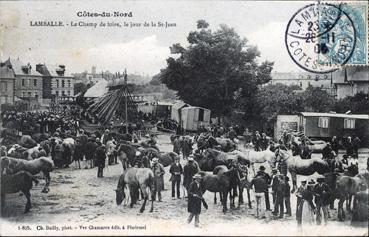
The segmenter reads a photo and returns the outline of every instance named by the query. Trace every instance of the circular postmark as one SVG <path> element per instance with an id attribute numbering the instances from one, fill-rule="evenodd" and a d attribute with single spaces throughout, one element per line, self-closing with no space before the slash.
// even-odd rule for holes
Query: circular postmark
<path id="1" fill-rule="evenodd" d="M 315 73 L 328 73 L 336 70 L 341 66 L 347 63 L 354 51 L 356 43 L 356 30 L 353 22 L 347 13 L 342 10 L 342 5 L 324 4 L 319 3 L 308 5 L 298 10 L 292 17 L 288 23 L 285 35 L 285 42 L 289 55 L 296 64 L 307 71 Z"/>

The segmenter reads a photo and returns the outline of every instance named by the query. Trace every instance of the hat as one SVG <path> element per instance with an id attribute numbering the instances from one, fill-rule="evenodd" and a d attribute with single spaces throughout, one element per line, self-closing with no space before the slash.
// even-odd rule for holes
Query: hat
<path id="1" fill-rule="evenodd" d="M 262 164 L 259 168 L 259 170 L 265 170 L 265 168 Z"/>
<path id="2" fill-rule="evenodd" d="M 152 159 L 152 162 L 158 162 L 159 160 L 159 159 L 155 157 L 155 158 Z"/>
<path id="3" fill-rule="evenodd" d="M 325 178 L 323 175 L 319 175 L 317 178 L 317 181 L 322 180 L 326 179 Z"/>
<path id="4" fill-rule="evenodd" d="M 195 174 L 193 177 L 193 179 L 201 179 L 202 178 L 200 174 Z"/>
<path id="5" fill-rule="evenodd" d="M 140 151 L 136 151 L 135 156 L 140 156 L 141 154 L 141 152 Z"/>

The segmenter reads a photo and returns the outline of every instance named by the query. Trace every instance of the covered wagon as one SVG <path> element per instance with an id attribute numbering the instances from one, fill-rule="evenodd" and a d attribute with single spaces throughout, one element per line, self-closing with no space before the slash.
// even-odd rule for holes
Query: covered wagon
<path id="1" fill-rule="evenodd" d="M 184 130 L 189 131 L 196 131 L 202 126 L 206 127 L 209 126 L 210 122 L 210 117 L 211 111 L 208 109 L 202 108 L 200 107 L 190 106 L 181 109 L 181 125 Z"/>

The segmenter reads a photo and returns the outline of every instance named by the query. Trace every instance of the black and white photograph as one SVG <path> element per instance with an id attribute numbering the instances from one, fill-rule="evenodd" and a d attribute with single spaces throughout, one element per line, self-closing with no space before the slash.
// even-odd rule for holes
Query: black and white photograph
<path id="1" fill-rule="evenodd" d="M 306 1 L 242 0 L 238 1 L 182 0 L 106 0 L 102 1 L 66 0 L 0 0 L 0 191 L 1 197 L 0 236 L 130 236 L 134 235 L 177 236 L 190 235 L 235 236 L 368 236 L 369 182 L 369 107 L 368 0 Z"/>

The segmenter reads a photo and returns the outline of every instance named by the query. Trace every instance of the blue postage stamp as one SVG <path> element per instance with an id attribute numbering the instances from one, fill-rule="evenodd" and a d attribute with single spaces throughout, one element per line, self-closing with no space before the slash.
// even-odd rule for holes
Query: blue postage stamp
<path id="1" fill-rule="evenodd" d="M 327 66 L 348 65 L 357 66 L 368 65 L 368 26 L 367 22 L 368 16 L 368 2 L 364 1 L 359 1 L 357 2 L 329 3 L 330 7 L 319 12 L 319 26 L 323 29 L 327 29 L 325 34 L 322 34 L 318 39 L 319 50 L 323 51 L 319 54 L 318 64 Z"/>

